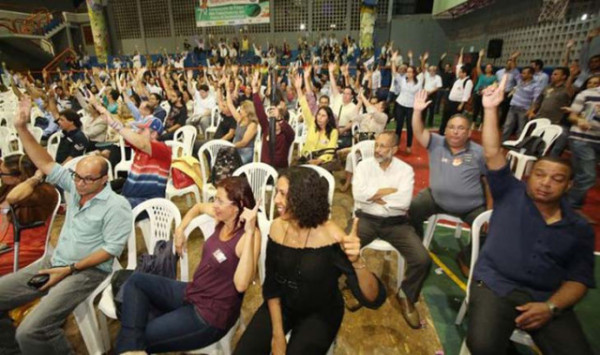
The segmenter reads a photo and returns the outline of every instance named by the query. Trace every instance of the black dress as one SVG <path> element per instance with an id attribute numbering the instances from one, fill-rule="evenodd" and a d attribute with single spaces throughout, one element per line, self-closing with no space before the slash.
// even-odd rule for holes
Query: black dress
<path id="1" fill-rule="evenodd" d="M 266 263 L 266 276 L 263 287 L 263 297 L 265 301 L 257 311 L 240 340 L 234 354 L 271 354 L 272 329 L 267 300 L 280 297 L 284 332 L 293 331 L 287 346 L 287 354 L 326 354 L 338 331 L 342 321 L 344 310 L 344 303 L 338 284 L 338 279 L 343 272 L 347 277 L 347 284 L 356 298 L 364 306 L 374 309 L 379 307 L 386 300 L 386 293 L 383 284 L 378 280 L 379 293 L 372 303 L 362 295 L 356 274 L 349 260 L 338 243 L 318 248 L 292 248 L 277 243 L 270 239 L 267 246 Z"/>

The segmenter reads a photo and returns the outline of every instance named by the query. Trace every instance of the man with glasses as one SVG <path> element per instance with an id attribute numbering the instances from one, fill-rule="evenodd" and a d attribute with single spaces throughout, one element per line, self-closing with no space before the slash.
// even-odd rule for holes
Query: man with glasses
<path id="1" fill-rule="evenodd" d="M 39 145 L 27 128 L 31 107 L 31 99 L 25 95 L 21 100 L 15 126 L 27 154 L 36 166 L 47 176 L 46 181 L 56 185 L 68 192 L 67 211 L 55 250 L 51 255 L 15 273 L 0 277 L 0 353 L 47 354 L 62 354 L 73 353 L 62 328 L 67 317 L 108 275 L 112 268 L 113 258 L 120 255 L 131 232 L 132 215 L 129 203 L 122 197 L 115 194 L 107 183 L 108 166 L 103 158 L 95 156 L 86 157 L 78 163 L 74 172 L 69 171 L 54 161 L 43 147 Z M 43 296 L 41 300 L 15 331 L 7 312 Z M 28 285 L 32 277 L 48 274 L 48 280 L 40 286 Z"/>
<path id="2" fill-rule="evenodd" d="M 470 140 L 470 131 L 471 123 L 463 114 L 456 114 L 449 119 L 445 136 L 433 133 L 423 127 L 422 116 L 423 111 L 432 103 L 427 100 L 427 91 L 420 91 L 415 97 L 413 118 L 413 128 L 416 140 L 429 152 L 429 161 L 430 181 L 429 186 L 421 191 L 412 201 L 409 213 L 412 223 L 419 235 L 423 237 L 423 223 L 433 214 L 447 214 L 459 217 L 470 226 L 478 215 L 486 210 L 486 201 L 491 205 L 491 201 L 485 181 L 486 170 L 482 147 Z M 467 271 L 461 266 L 462 272 Z"/>
<path id="3" fill-rule="evenodd" d="M 406 261 L 407 269 L 401 288 L 397 294 L 402 314 L 409 326 L 416 329 L 421 327 L 420 317 L 415 305 L 419 298 L 420 291 L 427 276 L 431 265 L 431 259 L 414 229 L 408 222 L 407 212 L 411 202 L 414 183 L 414 172 L 412 167 L 394 156 L 398 149 L 397 137 L 393 131 L 385 131 L 378 135 L 375 142 L 374 157 L 365 159 L 357 165 L 353 183 L 353 194 L 355 202 L 356 215 L 359 219 L 358 228 L 358 235 L 361 241 L 361 248 L 369 244 L 377 237 L 388 242 L 400 252 Z"/>

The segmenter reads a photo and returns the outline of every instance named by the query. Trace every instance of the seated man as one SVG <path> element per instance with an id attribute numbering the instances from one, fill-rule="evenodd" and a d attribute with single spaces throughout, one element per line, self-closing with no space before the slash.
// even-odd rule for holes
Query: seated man
<path id="1" fill-rule="evenodd" d="M 73 352 L 61 328 L 68 315 L 104 280 L 112 269 L 113 257 L 120 255 L 131 231 L 132 212 L 130 206 L 124 198 L 115 194 L 107 183 L 108 166 L 102 158 L 93 156 L 87 157 L 77 164 L 75 172 L 71 172 L 53 161 L 44 148 L 39 145 L 26 127 L 30 117 L 31 101 L 29 97 L 24 97 L 20 103 L 19 112 L 15 120 L 15 126 L 27 154 L 38 168 L 47 175 L 46 181 L 60 187 L 69 193 L 66 217 L 54 252 L 42 260 L 16 272 L 0 278 L 0 353 L 47 354 L 68 354 Z M 15 331 L 6 312 L 44 296 L 41 302 L 36 306 Z M 34 275 L 47 274 L 50 279 L 38 289 L 27 284 Z"/>
<path id="2" fill-rule="evenodd" d="M 594 275 L 594 232 L 587 222 L 571 209 L 565 198 L 572 183 L 573 171 L 568 161 L 551 157 L 543 157 L 534 163 L 532 173 L 526 182 L 519 181 L 512 175 L 501 147 L 499 136 L 497 107 L 502 101 L 507 78 L 503 78 L 498 88 L 490 87 L 483 94 L 484 118 L 482 137 L 490 186 L 494 199 L 494 208 L 486 242 L 474 270 L 470 293 L 467 345 L 472 354 L 505 354 L 509 345 L 511 333 L 517 328 L 528 332 L 543 354 L 593 354 L 592 350 L 572 309 L 584 296 L 588 288 L 595 286 Z"/>
<path id="3" fill-rule="evenodd" d="M 484 176 L 486 172 L 482 147 L 470 140 L 470 131 L 471 123 L 463 114 L 457 114 L 449 118 L 445 136 L 433 133 L 424 128 L 422 117 L 423 112 L 432 101 L 427 101 L 427 91 L 421 91 L 415 95 L 414 109 L 412 120 L 414 135 L 418 142 L 429 151 L 430 185 L 418 193 L 410 205 L 409 215 L 412 223 L 418 234 L 423 237 L 423 222 L 433 215 L 442 213 L 457 216 L 470 225 L 477 216 L 486 210 L 486 200 L 491 207 L 491 198 L 489 198 Z M 459 263 L 465 260 L 459 257 Z M 465 273 L 464 265 L 461 267 Z"/>
<path id="4" fill-rule="evenodd" d="M 384 132 L 378 135 L 375 145 L 375 156 L 361 161 L 356 168 L 353 185 L 353 194 L 356 206 L 356 216 L 359 217 L 358 232 L 362 247 L 366 246 L 376 238 L 380 238 L 392 244 L 405 258 L 407 266 L 405 277 L 398 295 L 402 313 L 409 326 L 416 329 L 420 327 L 420 318 L 414 303 L 418 301 L 420 291 L 427 276 L 431 265 L 431 259 L 414 229 L 408 222 L 406 214 L 411 201 L 414 183 L 414 172 L 411 166 L 394 157 L 398 147 L 397 137 L 394 132 Z"/>
<path id="5" fill-rule="evenodd" d="M 137 133 L 133 129 L 124 127 L 122 123 L 113 119 L 105 107 L 95 102 L 94 106 L 101 114 L 101 119 L 106 120 L 107 124 L 120 134 L 132 148 L 135 155 L 132 165 L 122 189 L 121 194 L 130 202 L 132 209 L 142 202 L 152 198 L 164 198 L 171 164 L 172 153 L 170 148 L 164 143 L 157 140 L 164 128 L 159 118 L 152 117 L 148 118 L 141 122 L 134 123 Z"/>
<path id="6" fill-rule="evenodd" d="M 79 116 L 74 110 L 67 109 L 57 114 L 57 121 L 62 131 L 62 136 L 56 152 L 56 162 L 62 164 L 76 157 L 83 155 L 88 147 L 89 142 L 82 130 L 82 124 Z"/>

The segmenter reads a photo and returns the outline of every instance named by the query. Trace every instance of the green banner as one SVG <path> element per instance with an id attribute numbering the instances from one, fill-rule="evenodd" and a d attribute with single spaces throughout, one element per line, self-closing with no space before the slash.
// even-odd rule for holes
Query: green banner
<path id="1" fill-rule="evenodd" d="M 200 6 L 195 8 L 195 15 L 197 27 L 220 26 L 248 24 L 266 23 L 270 23 L 270 1 L 258 0 L 200 0 Z"/>

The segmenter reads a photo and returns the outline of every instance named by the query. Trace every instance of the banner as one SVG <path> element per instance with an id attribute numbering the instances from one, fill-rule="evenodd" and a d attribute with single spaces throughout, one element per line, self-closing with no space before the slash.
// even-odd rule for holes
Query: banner
<path id="1" fill-rule="evenodd" d="M 200 0 L 200 6 L 195 8 L 196 27 L 239 25 L 247 24 L 270 23 L 270 1 L 266 0 Z"/>

